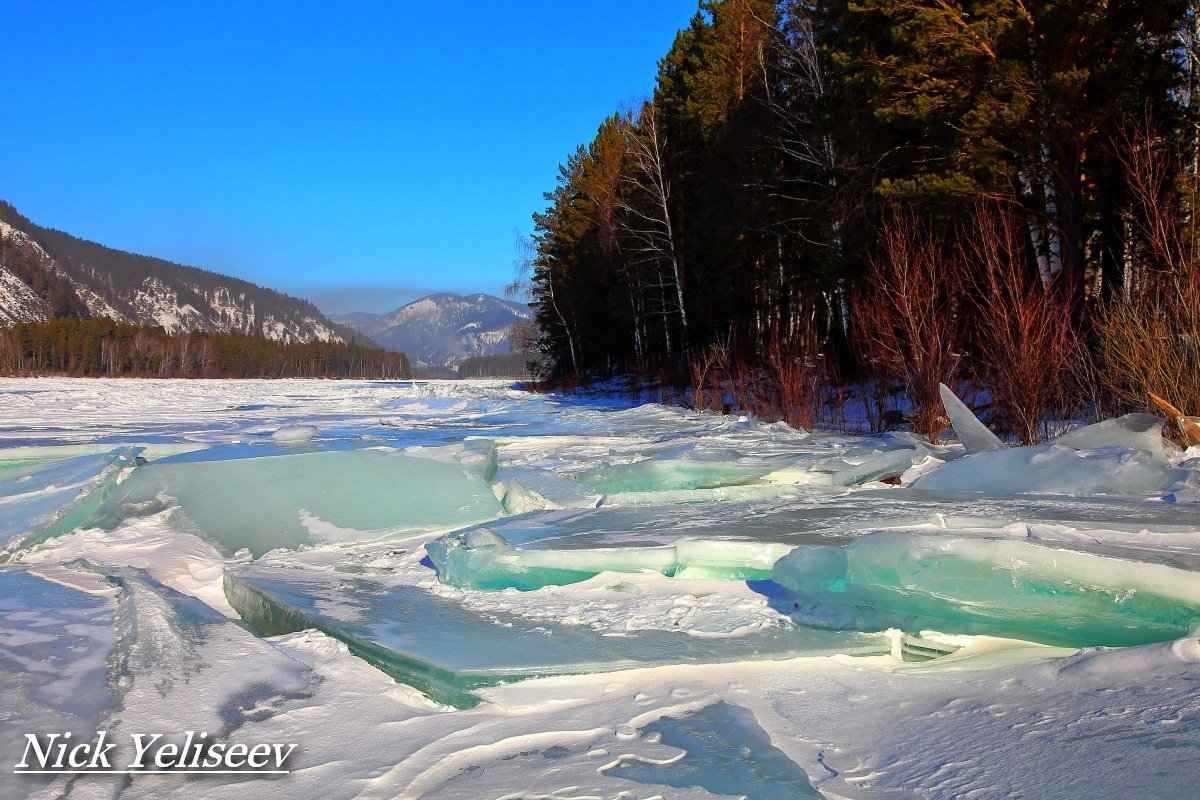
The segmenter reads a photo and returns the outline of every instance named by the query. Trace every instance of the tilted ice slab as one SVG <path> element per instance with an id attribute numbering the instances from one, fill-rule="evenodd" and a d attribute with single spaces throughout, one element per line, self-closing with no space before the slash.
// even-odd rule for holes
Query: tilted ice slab
<path id="1" fill-rule="evenodd" d="M 0 472 L 0 547 L 9 549 L 38 542 L 71 530 L 92 514 L 115 485 L 123 469 L 133 466 L 139 448 L 118 448 L 105 453 L 75 456 L 49 461 L 21 462 Z"/>
<path id="2" fill-rule="evenodd" d="M 436 700 L 462 707 L 474 705 L 473 689 L 540 676 L 597 672 L 672 664 L 726 662 L 824 654 L 877 654 L 889 651 L 885 636 L 815 630 L 763 629 L 720 641 L 660 630 L 638 631 L 619 636 L 605 635 L 588 627 L 565 625 L 545 620 L 530 620 L 502 610 L 485 616 L 397 579 L 334 572 L 285 568 L 258 563 L 231 568 L 225 578 L 226 596 L 246 621 L 267 636 L 314 628 L 342 641 L 355 653 L 399 680 L 420 689 Z"/>
<path id="3" fill-rule="evenodd" d="M 948 417 L 957 437 L 969 454 L 1004 449 L 1004 445 L 996 435 L 982 423 L 974 413 L 944 384 L 939 384 L 939 393 Z"/>
<path id="4" fill-rule="evenodd" d="M 293 548 L 320 542 L 355 541 L 460 526 L 491 519 L 500 514 L 500 507 L 484 479 L 468 474 L 460 463 L 417 458 L 387 449 L 367 449 L 219 460 L 222 448 L 217 447 L 184 460 L 152 462 L 141 468 L 105 502 L 98 519 L 109 526 L 129 517 L 158 512 L 167 506 L 177 505 L 186 521 L 179 523 L 202 534 L 231 552 L 246 548 L 256 557 L 274 548 Z"/>
<path id="5" fill-rule="evenodd" d="M 1011 540 L 918 535 L 910 533 L 879 533 L 860 537 L 840 547 L 799 547 L 775 563 L 773 580 L 794 593 L 793 618 L 809 624 L 838 628 L 874 630 L 891 626 L 911 631 L 928 628 L 955 633 L 984 633 L 1066 646 L 1135 645 L 1184 637 L 1200 623 L 1200 586 L 1193 572 L 1159 564 L 1142 563 Z"/>

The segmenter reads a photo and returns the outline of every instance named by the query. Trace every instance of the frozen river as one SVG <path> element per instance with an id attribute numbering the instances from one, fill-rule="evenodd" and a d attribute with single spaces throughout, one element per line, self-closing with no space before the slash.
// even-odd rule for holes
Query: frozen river
<path id="1" fill-rule="evenodd" d="M 1080 429 L 1041 447 L 993 449 L 983 432 L 962 430 L 966 445 L 930 446 L 904 434 L 869 437 L 803 432 L 733 416 L 518 392 L 501 383 L 0 379 L 0 797 L 143 798 L 595 798 L 1194 797 L 1200 724 L 1200 454 L 1163 443 L 1156 421 L 1139 415 Z M 54 733 L 92 742 L 101 730 L 115 746 L 111 768 L 18 769 Z M 207 769 L 204 759 L 242 746 L 294 746 L 278 769 Z M 183 755 L 157 769 L 131 768 L 140 742 L 157 733 Z"/>

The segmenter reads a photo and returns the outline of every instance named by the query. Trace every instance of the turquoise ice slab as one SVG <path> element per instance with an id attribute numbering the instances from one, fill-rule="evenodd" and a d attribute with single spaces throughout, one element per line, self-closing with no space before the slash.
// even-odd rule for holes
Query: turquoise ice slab
<path id="1" fill-rule="evenodd" d="M 794 594 L 785 603 L 798 621 L 824 627 L 873 630 L 891 626 L 914 632 L 928 627 L 948 633 L 991 634 L 1068 647 L 1139 645 L 1187 636 L 1200 622 L 1200 574 L 1162 564 L 1137 562 L 1039 545 L 1016 539 L 878 533 L 862 536 L 840 547 L 797 547 L 775 564 L 774 580 Z"/>
<path id="2" fill-rule="evenodd" d="M 132 466 L 140 448 L 124 447 L 105 453 L 33 460 L 23 459 L 20 463 L 0 471 L 0 548 L 34 544 L 72 530 L 90 516 L 112 490 L 122 469 Z"/>
<path id="3" fill-rule="evenodd" d="M 1147 503 L 1108 497 L 1073 498 L 987 497 L 964 493 L 891 490 L 848 492 L 825 489 L 807 489 L 795 497 L 772 501 L 711 503 L 703 506 L 658 505 L 564 510 L 494 520 L 473 528 L 449 533 L 425 546 L 442 582 L 462 588 L 492 590 L 511 588 L 527 590 L 582 581 L 602 571 L 635 572 L 649 570 L 672 576 L 750 580 L 770 578 L 774 562 L 794 547 L 840 545 L 868 533 L 898 528 L 924 527 L 931 535 L 951 533 L 955 529 L 990 530 L 1016 523 L 1110 529 L 1133 534 L 1111 542 L 1089 536 L 1070 536 L 1072 550 L 1200 570 L 1200 559 L 1170 546 L 1170 537 L 1143 537 L 1138 533 L 1144 528 L 1185 533 L 1200 529 L 1200 505 Z M 1138 545 L 1130 551 L 1130 538 Z M 1021 528 L 1011 535 L 1025 535 Z"/>
<path id="4" fill-rule="evenodd" d="M 657 735 L 662 744 L 683 750 L 683 757 L 668 764 L 659 764 L 625 757 L 615 766 L 605 769 L 609 774 L 646 784 L 683 788 L 700 787 L 716 795 L 753 798 L 757 800 L 795 800 L 824 797 L 813 786 L 805 772 L 776 747 L 749 710 L 733 704 L 718 702 L 680 717 L 665 717 L 641 729 L 642 736 Z"/>
<path id="5" fill-rule="evenodd" d="M 37 577 L 18 566 L 0 567 L 0 766 L 0 797 L 24 798 L 43 786 L 52 776 L 13 776 L 11 767 L 21 759 L 27 733 L 71 732 L 84 742 L 94 735 L 104 717 L 116 707 L 119 700 L 109 678 L 109 656 L 117 643 L 115 599 L 80 592 Z"/>
<path id="6" fill-rule="evenodd" d="M 888 640 L 881 635 L 774 628 L 726 638 L 699 638 L 682 632 L 646 631 L 610 636 L 585 627 L 530 620 L 502 611 L 484 616 L 416 587 L 336 573 L 302 570 L 251 564 L 226 571 L 225 593 L 244 620 L 267 636 L 315 628 L 346 643 L 352 651 L 402 682 L 413 685 L 436 700 L 461 707 L 475 704 L 474 689 L 539 676 L 588 673 L 673 664 L 730 662 L 840 653 L 857 655 L 888 653 Z"/>
<path id="7" fill-rule="evenodd" d="M 700 489 L 743 485 L 761 478 L 777 467 L 773 463 L 761 460 L 756 463 L 743 463 L 736 454 L 705 454 L 689 452 L 673 456 L 660 456 L 628 464 L 606 466 L 584 471 L 576 475 L 576 479 L 598 491 L 608 493 Z"/>
<path id="8" fill-rule="evenodd" d="M 388 533 L 460 526 L 491 519 L 502 510 L 484 479 L 468 473 L 461 464 L 412 457 L 386 449 L 305 452 L 261 457 L 222 458 L 222 448 L 217 447 L 179 459 L 152 462 L 139 469 L 105 502 L 96 522 L 111 526 L 123 519 L 178 505 L 189 524 L 231 553 L 246 547 L 256 558 L 269 550 L 333 541 L 368 539 Z"/>

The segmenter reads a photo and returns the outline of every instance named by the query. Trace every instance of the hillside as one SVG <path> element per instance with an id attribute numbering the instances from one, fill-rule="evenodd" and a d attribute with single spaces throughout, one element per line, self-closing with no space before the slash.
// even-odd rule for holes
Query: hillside
<path id="1" fill-rule="evenodd" d="M 0 324 L 46 321 L 58 317 L 102 317 L 133 324 L 160 326 L 168 333 L 195 331 L 255 335 L 279 342 L 363 342 L 365 337 L 328 319 L 311 303 L 225 275 L 156 258 L 120 251 L 33 223 L 6 202 L 0 201 Z"/>
<path id="2" fill-rule="evenodd" d="M 335 316 L 335 320 L 360 332 L 387 349 L 406 353 L 415 368 L 452 368 L 466 358 L 510 353 L 509 332 L 514 323 L 532 318 L 529 306 L 511 302 L 486 294 L 460 295 L 452 293 L 438 293 L 418 299 L 388 314 L 355 313 Z"/>

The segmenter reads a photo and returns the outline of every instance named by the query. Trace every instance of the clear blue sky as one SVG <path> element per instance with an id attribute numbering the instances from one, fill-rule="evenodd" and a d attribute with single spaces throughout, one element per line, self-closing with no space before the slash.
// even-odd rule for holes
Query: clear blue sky
<path id="1" fill-rule="evenodd" d="M 562 160 L 578 144 L 588 142 L 605 115 L 652 90 L 657 64 L 696 9 L 697 0 L 512 0 L 506 3 L 445 0 L 356 3 L 264 2 L 6 2 L 0 56 L 0 195 L 37 223 L 109 245 L 223 272 L 311 299 L 327 311 L 384 311 L 432 290 L 497 291 L 512 276 L 514 226 L 527 233 Z"/>

